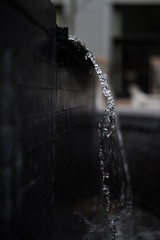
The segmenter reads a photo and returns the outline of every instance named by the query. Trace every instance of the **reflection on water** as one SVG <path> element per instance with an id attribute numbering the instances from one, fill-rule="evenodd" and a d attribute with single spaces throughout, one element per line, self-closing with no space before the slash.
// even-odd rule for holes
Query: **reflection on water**
<path id="1" fill-rule="evenodd" d="M 65 204 L 65 209 L 61 209 L 64 208 L 60 205 L 56 207 L 55 217 L 56 217 L 54 226 L 55 238 L 53 239 L 60 240 L 90 240 L 108 240 L 112 239 L 112 237 L 109 226 L 106 223 L 106 219 L 103 218 L 102 215 L 87 216 L 86 211 L 81 214 L 75 211 L 67 210 Z M 129 240 L 160 240 L 160 220 L 152 215 L 143 211 L 139 209 L 134 209 L 133 218 L 129 220 L 126 226 L 126 219 L 121 220 L 116 223 L 116 227 L 118 227 L 117 231 L 116 240 L 122 240 L 126 239 Z M 84 201 L 78 203 L 78 211 L 83 211 L 84 205 Z M 132 236 L 128 237 L 128 231 L 131 227 L 131 224 L 133 228 L 133 232 Z M 123 231 L 123 237 L 125 232 L 126 236 L 122 238 L 122 230 Z M 129 218 L 126 216 L 127 220 Z M 58 208 L 59 206 L 59 211 L 58 212 Z"/>
<path id="2" fill-rule="evenodd" d="M 160 238 L 160 219 L 159 219 L 148 213 L 144 212 L 139 209 L 135 209 L 134 212 L 134 230 L 132 240 L 159 240 Z"/>

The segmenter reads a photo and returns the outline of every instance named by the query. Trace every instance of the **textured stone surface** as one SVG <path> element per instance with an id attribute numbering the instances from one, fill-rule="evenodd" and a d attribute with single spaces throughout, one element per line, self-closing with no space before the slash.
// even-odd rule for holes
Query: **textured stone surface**
<path id="1" fill-rule="evenodd" d="M 50 6 L 49 1 L 41 1 L 36 12 L 35 4 L 30 12 L 29 4 L 24 1 L 13 1 L 11 5 L 8 1 L 1 1 L 0 6 L 1 43 L 0 48 L 0 153 L 0 222 L 1 226 L 0 239 L 32 240 L 51 239 L 56 239 L 56 227 L 57 221 L 55 205 L 56 196 L 59 202 L 65 193 L 60 188 L 68 187 L 68 183 L 72 182 L 72 173 L 68 178 L 68 172 L 75 163 L 80 164 L 81 160 L 76 158 L 81 150 L 76 150 L 72 152 L 72 146 L 73 140 L 75 149 L 80 143 L 76 141 L 77 137 L 81 136 L 80 130 L 77 131 L 79 135 L 75 135 L 75 130 L 79 126 L 83 126 L 85 118 L 83 117 L 82 110 L 86 112 L 87 108 L 93 109 L 93 84 L 89 76 L 89 69 L 85 68 L 81 61 L 74 59 L 74 54 L 66 52 L 64 57 L 63 49 L 60 45 L 56 43 L 56 33 L 55 12 L 52 6 L 52 14 L 41 8 Z M 86 165 L 84 157 L 88 142 L 90 147 L 90 151 L 87 156 L 91 157 L 91 147 L 93 139 L 90 138 L 85 141 L 85 148 L 82 152 L 83 163 L 80 168 L 82 172 Z M 61 59 L 56 62 L 56 55 L 57 47 L 61 52 Z M 87 116 L 90 130 L 92 120 Z M 65 189 L 68 193 L 72 192 L 73 188 Z M 41 10 L 44 13 L 41 20 L 40 15 Z M 65 178 L 69 181 L 64 186 Z M 89 184 L 94 185 L 93 178 Z M 45 22 L 41 21 L 45 18 Z M 91 195 L 95 195 L 94 191 Z M 73 165 L 73 158 L 75 162 Z"/>

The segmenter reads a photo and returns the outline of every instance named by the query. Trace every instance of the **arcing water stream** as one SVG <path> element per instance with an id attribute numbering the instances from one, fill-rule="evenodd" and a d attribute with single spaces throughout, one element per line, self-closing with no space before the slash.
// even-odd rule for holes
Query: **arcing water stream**
<path id="1" fill-rule="evenodd" d="M 91 52 L 85 45 L 85 44 L 75 37 L 73 36 L 69 36 L 69 41 L 81 51 L 85 52 L 85 60 L 90 59 L 97 74 L 101 85 L 103 93 L 106 98 L 106 107 L 104 115 L 98 126 L 99 137 L 100 141 L 99 154 L 101 175 L 101 179 L 102 195 L 97 205 L 98 211 L 104 217 L 105 221 L 105 226 L 100 228 L 103 228 L 103 237 L 97 237 L 96 233 L 97 229 L 97 225 L 92 223 L 91 226 L 90 232 L 84 239 L 88 240 L 97 239 L 110 240 L 127 239 L 131 239 L 132 226 L 131 215 L 132 217 L 131 196 L 130 185 L 128 172 L 127 165 L 125 161 L 124 153 L 123 148 L 122 141 L 118 125 L 116 116 L 114 99 L 111 93 L 107 77 L 102 71 L 96 61 L 95 56 Z M 109 228 L 109 233 L 105 234 L 108 230 Z"/>

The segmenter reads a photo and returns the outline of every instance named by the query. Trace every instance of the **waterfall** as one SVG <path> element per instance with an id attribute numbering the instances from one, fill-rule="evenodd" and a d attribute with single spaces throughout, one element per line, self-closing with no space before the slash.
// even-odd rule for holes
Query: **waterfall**
<path id="1" fill-rule="evenodd" d="M 132 200 L 130 187 L 130 183 L 127 165 L 124 152 L 122 139 L 116 114 L 115 102 L 111 92 L 108 79 L 106 74 L 102 72 L 101 68 L 97 63 L 95 57 L 89 49 L 85 45 L 83 42 L 74 36 L 69 36 L 68 40 L 75 46 L 76 46 L 78 50 L 83 52 L 86 60 L 90 59 L 97 74 L 102 87 L 102 91 L 106 99 L 106 107 L 104 113 L 103 119 L 99 122 L 98 127 L 99 140 L 100 144 L 99 149 L 99 154 L 101 177 L 101 182 L 102 194 L 97 205 L 100 213 L 105 219 L 105 225 L 104 230 L 108 228 L 110 231 L 109 237 L 106 233 L 105 239 L 103 236 L 103 240 L 129 239 L 131 234 L 131 221 L 128 222 L 132 215 Z M 90 231 L 93 234 L 89 234 L 84 238 L 89 240 L 98 238 L 95 238 L 93 236 L 96 231 L 96 225 L 92 224 Z"/>

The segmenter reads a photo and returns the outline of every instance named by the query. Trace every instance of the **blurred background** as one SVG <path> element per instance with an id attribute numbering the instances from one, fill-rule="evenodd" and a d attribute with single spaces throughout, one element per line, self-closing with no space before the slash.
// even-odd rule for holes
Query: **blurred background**
<path id="1" fill-rule="evenodd" d="M 160 5 L 160 0 L 102 0 L 98 1 L 94 0 L 55 0 L 54 3 L 57 9 L 57 22 L 59 26 L 68 26 L 70 34 L 75 35 L 85 42 L 86 44 L 96 56 L 97 60 L 103 69 L 109 75 L 113 92 L 117 100 L 118 105 L 130 104 L 138 106 L 142 105 L 145 106 L 146 104 L 154 106 L 159 105 L 160 79 L 160 72 L 159 68 L 160 64 L 160 23 L 159 19 Z"/>

